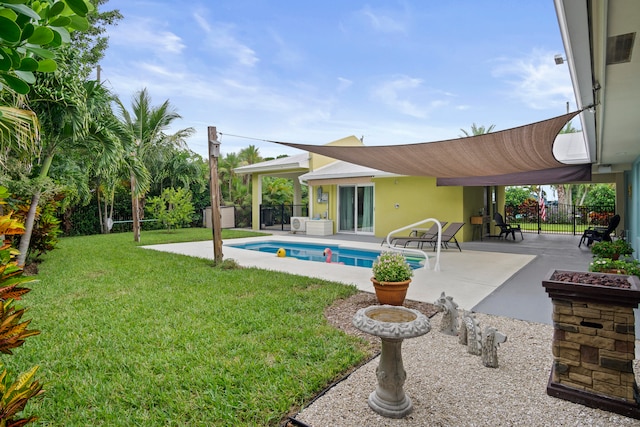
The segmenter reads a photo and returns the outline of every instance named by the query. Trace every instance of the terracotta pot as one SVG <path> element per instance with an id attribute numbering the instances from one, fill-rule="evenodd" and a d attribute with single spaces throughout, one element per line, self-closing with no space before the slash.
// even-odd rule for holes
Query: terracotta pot
<path id="1" fill-rule="evenodd" d="M 371 280 L 374 286 L 376 295 L 378 300 L 381 304 L 385 304 L 397 306 L 402 306 L 406 296 L 409 285 L 411 283 L 411 279 L 400 282 L 379 282 L 372 277 Z"/>

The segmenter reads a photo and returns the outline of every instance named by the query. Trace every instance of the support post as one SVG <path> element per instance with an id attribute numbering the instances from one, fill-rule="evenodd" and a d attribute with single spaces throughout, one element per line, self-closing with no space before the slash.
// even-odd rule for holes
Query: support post
<path id="1" fill-rule="evenodd" d="M 216 127 L 208 126 L 208 133 L 209 162 L 210 170 L 210 189 L 212 224 L 214 263 L 215 266 L 222 262 L 223 256 L 222 250 L 221 227 L 220 200 L 220 195 L 218 175 L 218 159 L 220 152 L 220 143 L 217 139 L 217 132 Z"/>

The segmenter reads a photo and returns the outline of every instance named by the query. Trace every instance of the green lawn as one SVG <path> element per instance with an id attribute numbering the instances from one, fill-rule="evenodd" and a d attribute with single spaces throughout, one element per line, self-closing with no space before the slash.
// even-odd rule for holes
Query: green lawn
<path id="1" fill-rule="evenodd" d="M 39 376 L 46 384 L 43 398 L 27 406 L 26 413 L 38 415 L 44 426 L 277 426 L 290 409 L 309 399 L 348 368 L 362 361 L 366 355 L 361 341 L 336 330 L 325 322 L 322 311 L 335 300 L 356 293 L 356 288 L 321 280 L 256 269 L 226 270 L 212 267 L 211 261 L 138 248 L 130 233 L 61 239 L 58 249 L 46 255 L 33 290 L 24 298 L 24 305 L 30 308 L 25 317 L 34 319 L 31 326 L 43 333 L 30 339 L 11 356 L 1 356 L 11 371 L 23 371 L 35 364 L 41 365 Z M 143 231 L 142 244 L 211 239 L 211 230 L 193 229 L 167 233 L 160 231 Z M 223 238 L 233 237 L 225 230 Z"/>

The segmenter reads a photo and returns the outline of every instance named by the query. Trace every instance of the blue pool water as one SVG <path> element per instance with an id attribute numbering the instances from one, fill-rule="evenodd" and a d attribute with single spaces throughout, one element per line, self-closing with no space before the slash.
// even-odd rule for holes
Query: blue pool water
<path id="1" fill-rule="evenodd" d="M 368 250 L 342 247 L 335 245 L 325 245 L 306 243 L 300 243 L 277 241 L 262 241 L 240 244 L 232 244 L 227 246 L 243 249 L 265 252 L 275 254 L 279 248 L 283 248 L 286 252 L 286 256 L 308 261 L 325 262 L 326 257 L 322 255 L 325 248 L 332 249 L 332 263 L 343 263 L 346 265 L 371 268 L 376 258 L 380 255 L 381 251 Z M 407 256 L 407 261 L 414 270 L 423 266 L 419 263 L 425 258 L 413 257 Z"/>

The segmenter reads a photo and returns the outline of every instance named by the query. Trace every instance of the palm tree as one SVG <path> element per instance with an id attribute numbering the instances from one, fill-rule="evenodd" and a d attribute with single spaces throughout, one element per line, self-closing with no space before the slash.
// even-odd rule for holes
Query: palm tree
<path id="1" fill-rule="evenodd" d="M 495 127 L 492 123 L 486 130 L 484 126 L 480 126 L 478 127 L 474 122 L 471 127 L 471 131 L 469 132 L 463 129 L 459 129 L 464 133 L 464 136 L 460 135 L 459 136 L 460 138 L 480 135 L 488 133 L 491 133 L 492 131 Z"/>
<path id="2" fill-rule="evenodd" d="M 168 135 L 163 132 L 169 128 L 173 122 L 181 117 L 173 108 L 168 100 L 158 106 L 152 106 L 150 96 L 145 88 L 135 94 L 132 100 L 132 112 L 130 113 L 119 99 L 116 100 L 119 110 L 120 119 L 122 126 L 121 140 L 127 154 L 126 159 L 129 169 L 131 189 L 133 232 L 135 242 L 140 242 L 140 223 L 143 210 L 142 202 L 150 187 L 151 179 L 146 162 L 155 149 L 165 144 L 177 147 L 185 145 L 185 139 L 194 133 L 194 128 L 181 129 L 174 134 Z"/>
<path id="3" fill-rule="evenodd" d="M 38 204 L 43 193 L 44 186 L 48 179 L 49 173 L 55 154 L 61 151 L 69 151 L 73 149 L 75 143 L 84 137 L 87 133 L 87 125 L 90 120 L 90 107 L 87 99 L 89 94 L 80 80 L 70 71 L 69 67 L 59 67 L 56 73 L 42 74 L 38 82 L 33 85 L 30 105 L 40 121 L 42 133 L 42 152 L 38 163 L 33 160 L 39 168 L 34 168 L 36 173 L 30 184 L 31 190 L 31 203 L 25 219 L 25 233 L 20 237 L 18 263 L 22 265 L 25 263 L 33 230 Z"/>
<path id="4" fill-rule="evenodd" d="M 219 167 L 219 172 L 222 176 L 221 181 L 226 181 L 228 186 L 227 201 L 233 201 L 233 184 L 236 178 L 236 175 L 234 169 L 240 166 L 241 162 L 240 157 L 235 153 L 228 153 L 222 160 Z"/>
<path id="5" fill-rule="evenodd" d="M 39 146 L 39 123 L 36 114 L 32 111 L 22 108 L 5 105 L 0 107 L 0 166 L 7 167 L 7 161 L 10 154 L 11 156 L 11 162 L 22 160 L 30 161 L 38 150 Z"/>
<path id="6" fill-rule="evenodd" d="M 258 148 L 253 145 L 250 145 L 246 148 L 242 149 L 239 153 L 239 157 L 241 161 L 241 165 L 249 165 L 258 163 L 262 161 L 262 158 L 258 152 Z M 250 185 L 251 179 L 251 174 L 245 174 L 243 177 L 243 185 Z"/>

